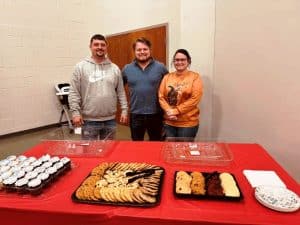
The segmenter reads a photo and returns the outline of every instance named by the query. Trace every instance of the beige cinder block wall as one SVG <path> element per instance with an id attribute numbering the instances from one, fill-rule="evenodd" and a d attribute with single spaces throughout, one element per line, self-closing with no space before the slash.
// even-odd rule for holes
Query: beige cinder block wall
<path id="1" fill-rule="evenodd" d="M 94 14 L 94 5 L 80 1 L 12 1 L 0 0 L 0 47 L 1 51 L 0 60 L 0 135 L 42 126 L 58 122 L 59 118 L 60 109 L 58 101 L 54 93 L 54 84 L 69 81 L 71 72 L 76 62 L 87 54 L 88 38 L 87 24 L 90 19 L 89 13 Z"/>
<path id="2" fill-rule="evenodd" d="M 214 74 L 213 119 L 213 135 L 221 139 L 232 141 L 253 142 L 263 145 L 299 182 L 300 178 L 299 172 L 300 144 L 299 132 L 300 124 L 299 114 L 300 108 L 300 66 L 299 62 L 300 48 L 300 31 L 299 27 L 300 15 L 300 1 L 294 0 L 283 1 L 263 0 L 242 1 L 230 0 L 216 0 L 216 7 L 215 69 Z"/>

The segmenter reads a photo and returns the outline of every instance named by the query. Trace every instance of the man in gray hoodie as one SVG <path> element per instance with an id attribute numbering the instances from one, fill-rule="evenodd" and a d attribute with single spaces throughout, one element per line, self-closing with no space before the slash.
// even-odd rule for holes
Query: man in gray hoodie
<path id="1" fill-rule="evenodd" d="M 120 123 L 127 123 L 127 111 L 128 107 L 121 72 L 117 65 L 111 62 L 107 56 L 107 42 L 104 36 L 96 33 L 91 39 L 90 42 L 91 57 L 86 58 L 77 64 L 73 73 L 70 84 L 69 100 L 70 110 L 72 114 L 72 120 L 75 127 L 82 127 L 82 139 L 104 139 L 110 134 L 114 136 L 116 128 L 116 120 L 117 100 L 119 100 L 121 107 Z"/>

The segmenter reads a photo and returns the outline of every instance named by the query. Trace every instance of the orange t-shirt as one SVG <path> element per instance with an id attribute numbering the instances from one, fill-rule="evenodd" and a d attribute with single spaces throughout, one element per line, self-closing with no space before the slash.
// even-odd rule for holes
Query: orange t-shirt
<path id="1" fill-rule="evenodd" d="M 160 85 L 158 96 L 159 96 L 159 102 L 164 112 L 171 110 L 176 114 L 178 120 L 171 120 L 167 117 L 165 112 L 165 123 L 172 126 L 181 127 L 190 127 L 195 126 L 199 124 L 199 117 L 200 111 L 198 105 L 201 99 L 203 92 L 203 88 L 202 81 L 199 74 L 192 71 L 188 71 L 184 73 L 179 75 L 174 72 L 165 75 Z"/>

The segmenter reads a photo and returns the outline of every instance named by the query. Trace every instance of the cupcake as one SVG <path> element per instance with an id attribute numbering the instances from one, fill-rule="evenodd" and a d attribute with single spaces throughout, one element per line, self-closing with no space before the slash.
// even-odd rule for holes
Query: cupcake
<path id="1" fill-rule="evenodd" d="M 36 177 L 39 179 L 44 183 L 44 181 L 45 181 L 49 178 L 49 174 L 47 173 L 41 173 Z"/>
<path id="2" fill-rule="evenodd" d="M 14 161 L 10 161 L 10 163 L 8 165 L 12 167 L 13 167 L 19 164 L 19 161 L 15 160 Z"/>
<path id="3" fill-rule="evenodd" d="M 10 166 L 6 165 L 5 166 L 1 166 L 0 169 L 0 174 L 4 174 L 3 173 L 10 170 L 12 168 Z"/>
<path id="4" fill-rule="evenodd" d="M 1 174 L 1 176 L 0 176 L 2 180 L 4 180 L 8 178 L 12 175 L 12 173 L 9 169 L 9 171 L 7 171 Z"/>
<path id="5" fill-rule="evenodd" d="M 19 162 L 23 162 L 24 161 L 28 158 L 27 157 L 23 155 L 21 155 L 17 157 L 17 159 Z"/>
<path id="6" fill-rule="evenodd" d="M 9 177 L 4 180 L 3 179 L 3 184 L 6 190 L 9 191 L 13 191 L 14 189 L 14 184 L 17 180 L 17 177 L 15 176 L 11 176 Z"/>
<path id="7" fill-rule="evenodd" d="M 15 166 L 10 169 L 13 173 L 23 170 L 21 166 L 17 165 L 18 166 Z"/>
<path id="8" fill-rule="evenodd" d="M 49 161 L 53 163 L 53 164 L 59 161 L 60 160 L 59 157 L 55 156 L 56 157 L 52 157 Z"/>
<path id="9" fill-rule="evenodd" d="M 34 167 L 32 165 L 28 165 L 30 166 L 24 167 L 24 171 L 27 172 L 31 172 L 32 171 Z"/>
<path id="10" fill-rule="evenodd" d="M 36 195 L 40 194 L 42 191 L 42 185 L 43 187 L 41 180 L 37 178 L 30 180 L 27 185 L 27 189 L 31 194 Z"/>
<path id="11" fill-rule="evenodd" d="M 6 158 L 6 159 L 10 161 L 13 161 L 18 157 L 14 155 L 11 155 Z"/>
<path id="12" fill-rule="evenodd" d="M 21 162 L 20 161 L 19 166 L 23 168 L 28 166 L 32 163 L 28 160 L 25 160 Z"/>
<path id="13" fill-rule="evenodd" d="M 34 168 L 40 166 L 41 166 L 43 162 L 41 160 L 37 160 L 33 162 L 32 161 L 31 166 L 33 166 Z"/>
<path id="14" fill-rule="evenodd" d="M 32 171 L 27 173 L 26 172 L 25 178 L 27 178 L 29 180 L 36 178 L 38 175 L 38 173 L 34 171 Z"/>
<path id="15" fill-rule="evenodd" d="M 59 160 L 64 164 L 64 168 L 66 169 L 70 169 L 71 167 L 71 160 L 67 157 L 65 157 Z"/>
<path id="16" fill-rule="evenodd" d="M 14 176 L 18 177 L 16 178 L 18 179 L 24 177 L 25 173 L 25 171 L 23 170 L 18 170 L 14 172 L 13 175 Z"/>
<path id="17" fill-rule="evenodd" d="M 33 171 L 37 172 L 38 174 L 42 173 L 47 169 L 45 167 L 39 166 L 40 167 L 36 167 Z"/>
<path id="18" fill-rule="evenodd" d="M 47 168 L 45 172 L 46 173 L 48 173 L 50 177 L 51 180 L 54 180 L 55 179 L 57 174 L 57 170 L 56 167 L 52 166 L 52 167 Z"/>
<path id="19" fill-rule="evenodd" d="M 41 166 L 47 169 L 48 168 L 52 166 L 52 162 L 48 161 L 46 162 L 44 162 Z"/>
<path id="20" fill-rule="evenodd" d="M 58 174 L 62 173 L 64 170 L 63 166 L 64 168 L 64 164 L 60 161 L 56 162 L 53 166 L 54 167 L 56 167 L 57 171 Z"/>
<path id="21" fill-rule="evenodd" d="M 36 177 L 41 180 L 42 184 L 45 186 L 49 183 L 50 179 L 50 175 L 47 173 L 43 173 L 45 172 L 41 173 Z"/>
<path id="22" fill-rule="evenodd" d="M 47 168 L 45 172 L 52 176 L 55 175 L 56 171 L 57 173 L 57 168 L 53 166 L 48 168 Z"/>
<path id="23" fill-rule="evenodd" d="M 7 164 L 11 161 L 7 159 L 2 160 L 0 162 L 0 166 L 4 166 L 9 165 Z"/>
<path id="24" fill-rule="evenodd" d="M 29 157 L 29 159 L 28 157 L 26 161 L 29 161 L 31 163 L 37 160 L 35 157 Z"/>
<path id="25" fill-rule="evenodd" d="M 20 193 L 24 193 L 26 192 L 26 188 L 29 181 L 27 178 L 22 178 L 18 180 L 17 180 L 15 184 L 15 189 L 18 190 L 16 191 Z"/>
<path id="26" fill-rule="evenodd" d="M 39 159 L 43 162 L 49 161 L 51 157 L 50 156 L 49 154 L 45 154 L 47 155 L 44 155 Z"/>

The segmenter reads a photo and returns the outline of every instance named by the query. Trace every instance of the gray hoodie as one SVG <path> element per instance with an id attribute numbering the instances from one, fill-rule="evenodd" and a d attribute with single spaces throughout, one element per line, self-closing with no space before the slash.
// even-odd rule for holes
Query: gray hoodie
<path id="1" fill-rule="evenodd" d="M 107 58 L 102 63 L 98 64 L 90 57 L 88 57 L 76 65 L 75 70 L 72 75 L 70 85 L 69 100 L 70 110 L 73 116 L 81 114 L 84 120 L 101 121 L 114 119 L 117 107 L 117 99 L 119 100 L 121 107 L 122 113 L 127 113 L 128 107 L 120 69 Z"/>

